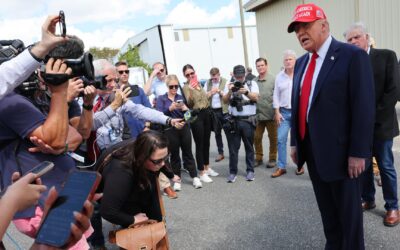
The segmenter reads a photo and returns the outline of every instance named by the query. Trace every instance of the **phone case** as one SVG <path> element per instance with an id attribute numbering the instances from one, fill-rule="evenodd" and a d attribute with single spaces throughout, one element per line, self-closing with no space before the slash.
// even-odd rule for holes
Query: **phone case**
<path id="1" fill-rule="evenodd" d="M 45 244 L 60 248 L 67 244 L 71 233 L 71 223 L 75 222 L 73 211 L 82 211 L 84 203 L 86 199 L 93 199 L 94 194 L 100 182 L 101 177 L 99 173 L 91 171 L 81 171 L 75 170 L 70 173 L 66 182 L 56 201 L 52 206 L 39 229 L 36 238 L 36 243 Z"/>

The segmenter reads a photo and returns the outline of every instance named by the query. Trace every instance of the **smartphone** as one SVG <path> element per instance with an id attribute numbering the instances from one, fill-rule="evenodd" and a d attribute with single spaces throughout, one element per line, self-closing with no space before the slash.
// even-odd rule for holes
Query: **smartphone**
<path id="1" fill-rule="evenodd" d="M 47 161 L 43 161 L 30 170 L 26 172 L 23 176 L 28 175 L 26 174 L 32 173 L 37 174 L 37 176 L 38 178 L 42 176 L 54 168 L 54 163 L 52 162 Z M 7 189 L 7 187 L 0 191 L 0 198 L 3 196 Z M 33 184 L 37 181 L 35 180 L 31 183 Z"/>
<path id="2" fill-rule="evenodd" d="M 59 17 L 60 33 L 62 37 L 65 37 L 66 35 L 66 28 L 65 15 L 63 11 L 61 9 L 59 13 Z"/>
<path id="3" fill-rule="evenodd" d="M 184 104 L 183 103 L 183 100 L 177 100 L 176 103 L 180 105 Z"/>
<path id="4" fill-rule="evenodd" d="M 71 223 L 76 222 L 73 214 L 74 210 L 79 212 L 83 210 L 83 206 L 86 199 L 93 199 L 94 194 L 100 182 L 101 177 L 99 173 L 92 171 L 81 171 L 75 170 L 70 173 L 57 199 L 52 206 L 40 227 L 37 234 L 35 242 L 37 243 L 50 245 L 59 248 L 63 247 L 67 244 L 71 234 Z"/>
<path id="5" fill-rule="evenodd" d="M 131 92 L 128 97 L 134 97 L 139 96 L 139 86 L 137 85 L 130 85 L 131 91 Z"/>
<path id="6" fill-rule="evenodd" d="M 49 161 L 43 161 L 27 172 L 23 175 L 27 175 L 28 173 L 32 173 L 37 174 L 38 178 L 42 176 L 54 168 L 54 163 Z"/>

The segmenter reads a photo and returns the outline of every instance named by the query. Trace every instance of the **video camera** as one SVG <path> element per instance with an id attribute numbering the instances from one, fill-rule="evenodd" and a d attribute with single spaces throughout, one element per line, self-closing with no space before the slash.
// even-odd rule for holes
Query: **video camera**
<path id="1" fill-rule="evenodd" d="M 7 61 L 16 56 L 20 53 L 25 49 L 24 43 L 20 40 L 18 39 L 14 39 L 16 40 L 0 40 L 0 64 L 1 64 L 6 61 Z"/>
<path id="2" fill-rule="evenodd" d="M 107 90 L 106 86 L 107 84 L 106 75 L 100 75 L 98 76 L 97 76 L 92 80 L 89 79 L 84 76 L 81 77 L 82 82 L 83 80 L 84 87 L 92 85 L 93 86 L 97 89 L 103 90 Z"/>

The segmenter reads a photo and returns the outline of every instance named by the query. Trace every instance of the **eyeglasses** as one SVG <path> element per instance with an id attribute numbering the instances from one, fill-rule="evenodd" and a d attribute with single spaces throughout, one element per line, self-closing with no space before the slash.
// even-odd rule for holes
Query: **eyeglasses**
<path id="1" fill-rule="evenodd" d="M 130 71 L 128 70 L 121 70 L 117 72 L 122 75 L 123 73 L 128 74 L 129 74 Z"/>
<path id="2" fill-rule="evenodd" d="M 166 157 L 159 159 L 155 160 L 151 159 L 149 159 L 154 165 L 158 165 L 162 163 L 163 162 L 165 162 L 169 160 L 170 156 L 170 155 L 169 153 Z"/>
<path id="3" fill-rule="evenodd" d="M 169 89 L 173 90 L 171 89 L 177 89 L 180 87 L 177 85 L 169 85 L 169 87 L 168 85 Z"/>
<path id="4" fill-rule="evenodd" d="M 185 75 L 186 78 L 190 77 L 188 76 L 193 76 L 195 74 L 194 70 L 193 72 L 186 74 Z"/>

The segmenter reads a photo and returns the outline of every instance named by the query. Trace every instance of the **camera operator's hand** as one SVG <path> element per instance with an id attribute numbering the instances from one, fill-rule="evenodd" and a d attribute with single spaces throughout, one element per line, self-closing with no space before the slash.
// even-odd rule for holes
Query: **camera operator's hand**
<path id="1" fill-rule="evenodd" d="M 46 74 L 65 74 L 70 75 L 72 72 L 71 68 L 67 67 L 68 66 L 59 59 L 55 60 L 54 58 L 50 58 L 46 64 Z M 50 83 L 47 84 L 53 94 L 54 93 L 65 90 L 68 86 L 68 80 L 64 83 L 59 85 L 53 85 Z"/>
<path id="2" fill-rule="evenodd" d="M 58 15 L 54 15 L 52 16 L 48 16 L 48 17 L 42 26 L 42 38 L 40 42 L 38 43 L 33 47 L 32 46 L 31 53 L 33 54 L 38 58 L 39 58 L 43 59 L 49 52 L 51 50 L 59 44 L 68 40 L 68 37 L 56 36 L 55 34 L 56 26 L 59 21 L 59 17 Z"/>
<path id="3" fill-rule="evenodd" d="M 84 87 L 84 92 L 83 103 L 86 105 L 93 105 L 94 100 L 96 96 L 97 92 L 95 87 L 91 85 Z"/>
<path id="4" fill-rule="evenodd" d="M 232 87 L 233 89 L 234 85 L 233 83 L 229 83 L 228 85 L 228 89 L 231 93 L 232 91 Z"/>
<path id="5" fill-rule="evenodd" d="M 243 87 L 241 88 L 237 91 L 241 94 L 245 94 L 249 92 L 246 88 Z"/>
<path id="6" fill-rule="evenodd" d="M 84 86 L 83 82 L 79 77 L 75 77 L 75 78 L 69 80 L 68 89 L 67 101 L 70 102 L 72 101 L 79 96 L 80 93 L 84 91 Z"/>

